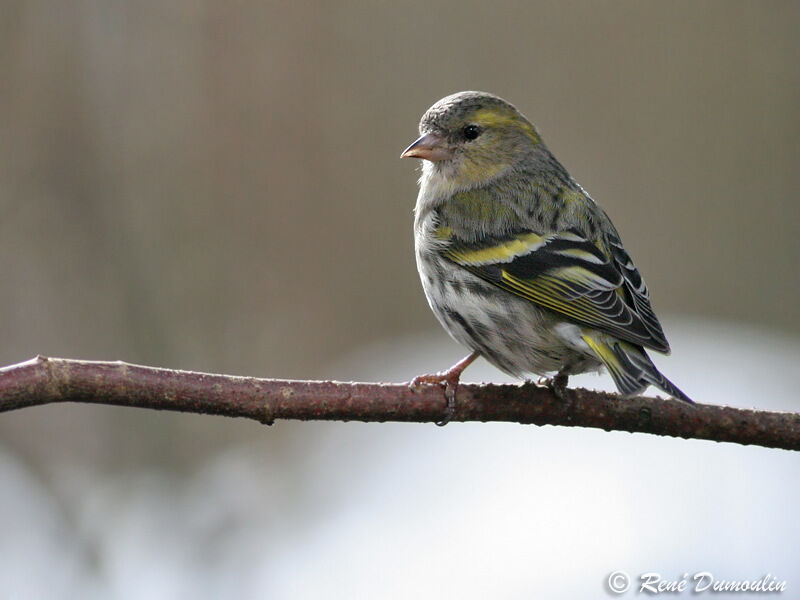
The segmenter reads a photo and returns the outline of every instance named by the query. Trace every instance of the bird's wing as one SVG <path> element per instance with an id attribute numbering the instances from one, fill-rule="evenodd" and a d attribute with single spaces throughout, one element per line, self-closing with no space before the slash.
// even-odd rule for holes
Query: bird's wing
<path id="1" fill-rule="evenodd" d="M 609 333 L 619 339 L 667 353 L 669 346 L 659 322 L 651 308 L 647 287 L 616 235 L 609 235 L 606 243 L 589 241 L 577 229 L 542 235 L 529 231 L 511 234 L 503 238 L 487 238 L 478 242 L 463 243 L 445 235 L 438 236 L 443 242 L 441 250 L 445 257 L 484 280 L 563 316 L 570 321 Z"/>

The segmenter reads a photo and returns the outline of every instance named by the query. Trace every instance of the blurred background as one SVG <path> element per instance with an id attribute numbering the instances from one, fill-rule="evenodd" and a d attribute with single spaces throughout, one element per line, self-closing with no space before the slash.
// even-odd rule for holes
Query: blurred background
<path id="1" fill-rule="evenodd" d="M 449 365 L 463 353 L 434 321 L 417 280 L 411 230 L 418 166 L 397 156 L 416 137 L 418 118 L 439 97 L 464 89 L 490 90 L 514 103 L 537 125 L 549 147 L 612 217 L 646 280 L 673 347 L 673 357 L 655 358 L 664 372 L 697 401 L 798 411 L 795 375 L 800 356 L 800 168 L 800 5 L 796 2 L 397 2 L 331 3 L 0 0 L 0 365 L 42 354 L 266 377 L 405 380 Z M 66 404 L 0 414 L 0 598 L 151 598 L 602 597 L 610 571 L 657 572 L 670 579 L 705 569 L 727 579 L 757 579 L 769 572 L 799 590 L 798 459 L 788 452 L 615 433 L 493 424 L 389 425 L 279 423 L 270 428 L 238 420 Z M 465 380 L 506 380 L 485 363 L 477 363 Z M 610 390 L 610 378 L 584 377 L 575 383 Z"/>

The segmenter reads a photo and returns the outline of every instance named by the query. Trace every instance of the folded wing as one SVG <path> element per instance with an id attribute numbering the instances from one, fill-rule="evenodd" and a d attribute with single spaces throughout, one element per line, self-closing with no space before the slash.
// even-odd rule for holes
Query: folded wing
<path id="1" fill-rule="evenodd" d="M 488 238 L 477 242 L 463 243 L 453 239 L 443 240 L 442 252 L 450 260 L 490 283 L 559 314 L 572 322 L 608 333 L 619 339 L 665 353 L 669 353 L 669 345 L 651 306 L 646 285 L 616 236 L 611 234 L 603 243 L 587 240 L 578 230 L 542 235 L 527 230 L 502 238 Z"/>

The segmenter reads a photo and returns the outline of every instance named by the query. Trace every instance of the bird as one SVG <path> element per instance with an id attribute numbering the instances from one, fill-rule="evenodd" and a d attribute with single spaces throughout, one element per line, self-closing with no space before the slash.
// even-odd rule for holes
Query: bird
<path id="1" fill-rule="evenodd" d="M 655 367 L 646 350 L 669 354 L 670 347 L 651 303 L 648 289 L 607 214 L 578 183 L 548 149 L 534 125 L 512 104 L 487 92 L 463 91 L 444 97 L 432 105 L 419 120 L 419 136 L 400 156 L 423 160 L 414 214 L 415 257 L 420 279 L 430 308 L 449 335 L 471 352 L 448 370 L 416 377 L 410 384 L 414 390 L 425 384 L 443 384 L 448 406 L 443 425 L 454 415 L 456 390 L 464 370 L 480 356 L 510 376 L 524 379 L 534 374 L 564 400 L 569 375 L 607 369 L 623 399 L 638 395 L 652 384 L 676 400 L 694 402 Z"/>

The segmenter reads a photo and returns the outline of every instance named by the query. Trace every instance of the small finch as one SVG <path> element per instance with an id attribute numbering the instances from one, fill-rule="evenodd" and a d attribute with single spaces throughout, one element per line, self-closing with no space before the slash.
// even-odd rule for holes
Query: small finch
<path id="1" fill-rule="evenodd" d="M 492 94 L 470 91 L 450 95 L 436 102 L 421 118 L 418 138 L 400 156 L 424 159 L 414 223 L 417 268 L 431 309 L 449 334 L 472 353 L 445 372 L 417 377 L 412 384 L 446 383 L 448 419 L 453 415 L 456 390 L 462 371 L 480 355 L 511 376 L 554 374 L 549 383 L 556 394 L 563 398 L 569 375 L 607 368 L 622 396 L 637 395 L 652 384 L 678 400 L 693 402 L 656 369 L 644 348 L 669 354 L 669 345 L 650 303 L 648 289 L 625 249 L 611 220 L 550 152 L 532 124 L 511 104 Z"/>

